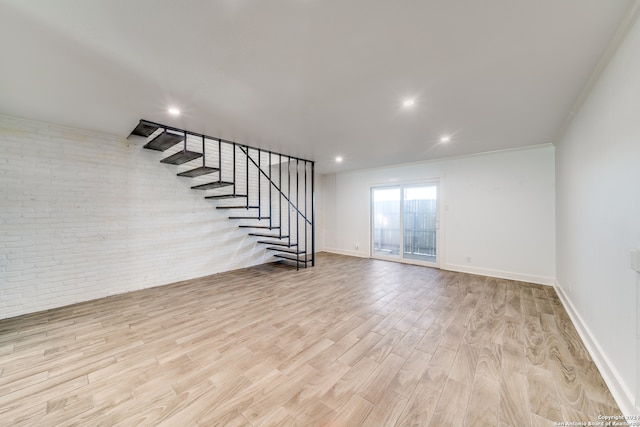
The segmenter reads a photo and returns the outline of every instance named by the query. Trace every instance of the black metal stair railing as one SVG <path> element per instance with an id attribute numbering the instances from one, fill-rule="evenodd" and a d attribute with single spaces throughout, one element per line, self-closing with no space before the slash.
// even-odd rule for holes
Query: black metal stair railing
<path id="1" fill-rule="evenodd" d="M 279 154 L 279 164 L 278 183 L 274 180 L 271 174 L 271 168 L 265 172 L 261 165 L 261 149 L 253 149 L 257 154 L 257 160 L 253 158 L 249 148 L 242 148 L 241 150 L 247 160 L 256 167 L 259 175 L 264 177 L 268 182 L 270 191 L 275 188 L 279 196 L 281 205 L 283 200 L 287 206 L 287 217 L 286 234 L 281 234 L 284 227 L 282 216 L 280 219 L 280 232 L 278 236 L 282 239 L 287 239 L 287 242 L 263 241 L 259 242 L 275 245 L 279 247 L 272 246 L 266 249 L 283 252 L 275 255 L 276 257 L 304 264 L 308 262 L 313 262 L 313 255 L 307 256 L 309 244 L 313 247 L 313 240 L 310 235 L 307 225 L 313 226 L 313 221 L 308 218 L 307 212 L 310 201 L 308 196 L 309 188 L 308 174 L 309 165 L 314 166 L 310 161 L 286 157 L 287 166 L 286 195 L 283 189 L 284 185 L 282 174 L 282 156 Z M 301 161 L 304 165 L 304 199 L 304 210 L 300 209 L 300 204 L 295 202 L 301 200 L 300 187 L 300 175 L 299 171 Z M 291 194 L 293 190 L 291 166 L 295 159 L 295 197 Z M 274 238 L 277 236 L 260 233 L 251 233 L 251 235 Z M 303 221 L 304 233 L 300 231 L 300 221 Z M 295 211 L 295 220 L 292 220 L 291 211 Z M 268 218 L 273 222 L 273 214 Z M 285 251 L 281 246 L 286 246 Z M 267 154 L 271 156 L 272 152 Z"/>
<path id="2" fill-rule="evenodd" d="M 275 254 L 278 257 L 302 263 L 308 262 L 307 252 L 309 245 L 309 235 L 307 225 L 313 225 L 313 221 L 308 218 L 307 211 L 309 203 L 308 192 L 309 184 L 307 176 L 308 166 L 308 161 L 295 158 L 295 198 L 291 194 L 293 188 L 291 168 L 293 158 L 287 158 L 287 195 L 284 194 L 282 180 L 282 172 L 279 176 L 280 182 L 278 183 L 274 182 L 270 175 L 259 167 L 260 174 L 264 175 L 268 180 L 271 188 L 275 188 L 288 205 L 287 216 L 287 233 L 290 245 L 290 248 L 286 250 L 284 254 Z M 303 182 L 304 186 L 304 212 L 293 200 L 300 200 L 300 164 L 302 160 L 304 168 Z M 249 149 L 243 152 L 255 166 L 259 166 L 259 161 L 257 162 L 252 158 Z M 295 221 L 293 223 L 290 213 L 291 209 L 296 212 Z M 301 235 L 300 228 L 300 221 L 304 222 L 304 231 Z M 294 251 L 292 241 L 298 242 Z M 271 246 L 270 250 L 281 250 Z M 295 240 L 292 236 L 295 228 Z M 302 248 L 299 242 L 305 242 Z M 313 194 L 313 182 L 311 182 L 312 192 Z M 311 239 L 311 245 L 313 249 L 313 239 Z M 313 165 L 311 162 L 311 168 L 313 173 Z M 259 156 L 261 150 L 257 150 Z M 280 161 L 280 171 L 282 163 Z"/>
<path id="3" fill-rule="evenodd" d="M 218 179 L 191 186 L 194 190 L 207 191 L 206 199 L 215 200 L 233 199 L 244 200 L 242 204 L 216 206 L 217 209 L 246 210 L 246 215 L 230 215 L 228 219 L 242 222 L 238 227 L 250 230 L 249 235 L 259 238 L 256 243 L 268 245 L 265 250 L 273 253 L 275 258 L 286 263 L 294 263 L 297 269 L 308 264 L 315 265 L 315 165 L 312 161 L 256 148 L 234 142 L 144 120 L 140 121 L 131 134 L 148 138 L 144 148 L 159 151 L 166 151 L 183 142 L 183 148 L 162 159 L 161 163 L 190 166 L 195 160 L 202 159 L 201 165 L 179 172 L 177 176 L 197 179 L 216 173 Z M 190 137 L 201 138 L 201 146 L 199 150 L 189 146 Z M 219 193 L 219 189 L 230 189 L 231 192 Z M 286 161 L 286 172 L 282 167 Z M 237 190 L 245 190 L 241 195 Z M 216 143 L 212 148 L 208 144 Z"/>

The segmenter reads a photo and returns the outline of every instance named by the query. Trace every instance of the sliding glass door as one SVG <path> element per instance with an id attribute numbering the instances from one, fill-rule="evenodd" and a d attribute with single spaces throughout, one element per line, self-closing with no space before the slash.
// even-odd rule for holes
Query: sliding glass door
<path id="1" fill-rule="evenodd" d="M 403 254 L 404 258 L 430 262 L 435 263 L 437 252 L 436 244 L 437 222 L 437 185 L 428 185 L 430 186 L 410 187 L 404 188 L 403 196 L 403 224 L 404 250 Z"/>
<path id="2" fill-rule="evenodd" d="M 438 182 L 419 185 L 403 185 L 388 187 L 378 187 L 372 188 L 371 202 L 372 206 L 372 257 L 394 260 L 409 260 L 415 262 L 437 265 L 438 245 Z"/>
<path id="3" fill-rule="evenodd" d="M 399 257 L 401 245 L 401 216 L 400 212 L 401 200 L 401 190 L 398 186 L 394 188 L 375 188 L 372 190 L 373 210 L 373 255 Z"/>

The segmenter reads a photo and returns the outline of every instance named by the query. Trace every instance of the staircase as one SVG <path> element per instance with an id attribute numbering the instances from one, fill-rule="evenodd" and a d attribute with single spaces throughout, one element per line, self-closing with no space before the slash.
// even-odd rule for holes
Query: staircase
<path id="1" fill-rule="evenodd" d="M 300 268 L 315 265 L 314 242 L 315 231 L 314 222 L 315 215 L 314 194 L 314 162 L 265 150 L 258 149 L 226 140 L 212 137 L 144 120 L 142 120 L 130 134 L 146 138 L 144 148 L 167 153 L 160 162 L 177 166 L 177 177 L 192 179 L 191 189 L 203 192 L 205 199 L 216 201 L 216 208 L 229 212 L 228 220 L 236 222 L 240 228 L 247 229 L 249 236 L 253 236 L 277 261 Z"/>

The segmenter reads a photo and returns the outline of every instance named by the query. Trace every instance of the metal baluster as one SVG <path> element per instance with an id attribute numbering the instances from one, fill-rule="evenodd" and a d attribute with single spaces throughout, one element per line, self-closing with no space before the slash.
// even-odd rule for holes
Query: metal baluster
<path id="1" fill-rule="evenodd" d="M 205 137 L 203 134 L 202 139 L 202 163 L 203 171 L 206 166 L 205 159 Z"/>
<path id="2" fill-rule="evenodd" d="M 296 251 L 296 266 L 298 270 L 299 268 L 300 261 L 300 257 L 299 242 L 300 242 L 299 233 L 300 218 L 299 217 L 300 214 L 299 205 L 299 159 L 296 159 L 296 205 L 298 208 L 296 212 L 296 241 L 298 244 Z"/>
<path id="3" fill-rule="evenodd" d="M 307 186 L 308 188 L 307 179 L 307 163 L 308 162 L 304 161 L 304 218 L 307 219 L 307 207 L 308 203 L 307 196 Z M 308 226 L 306 220 L 304 223 L 304 239 L 305 243 L 304 248 L 305 254 L 305 261 L 308 261 L 308 238 L 307 234 Z M 305 262 L 305 267 L 307 266 Z"/>
<path id="4" fill-rule="evenodd" d="M 246 159 L 246 204 L 247 210 L 249 207 L 249 156 L 249 147 L 246 147 L 245 157 Z"/>
<path id="5" fill-rule="evenodd" d="M 312 266 L 315 266 L 315 196 L 314 185 L 315 175 L 314 170 L 315 166 L 315 162 L 311 162 L 311 182 L 312 204 L 312 219 L 311 223 L 312 229 L 312 234 L 311 238 L 312 246 Z"/>
<path id="6" fill-rule="evenodd" d="M 291 176 L 290 169 L 291 159 L 289 156 L 288 161 L 287 171 L 288 175 L 288 190 L 287 188 L 288 195 L 287 199 L 288 199 L 287 211 L 288 225 L 288 237 L 289 247 L 291 247 L 291 208 L 290 210 L 291 204 Z"/>
<path id="7" fill-rule="evenodd" d="M 271 172 L 272 154 L 273 153 L 269 152 L 268 156 L 268 163 L 269 173 L 268 177 L 269 181 L 269 225 L 271 230 L 273 227 L 273 221 L 272 216 L 273 218 L 272 205 L 272 174 Z"/>
<path id="8" fill-rule="evenodd" d="M 279 182 L 278 182 L 280 190 L 279 193 L 279 223 L 280 227 L 279 234 L 280 238 L 282 238 L 282 230 L 284 226 L 283 222 L 282 207 L 282 199 L 283 195 L 282 190 L 282 156 L 283 155 L 279 154 Z"/>
<path id="9" fill-rule="evenodd" d="M 221 139 L 218 139 L 218 156 L 219 182 L 222 183 L 222 148 L 221 150 L 222 144 Z"/>

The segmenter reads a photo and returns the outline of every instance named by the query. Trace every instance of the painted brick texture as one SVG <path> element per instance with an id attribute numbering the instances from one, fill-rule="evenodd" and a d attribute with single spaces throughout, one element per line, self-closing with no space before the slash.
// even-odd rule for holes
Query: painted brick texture
<path id="1" fill-rule="evenodd" d="M 164 154 L 142 149 L 143 139 L 128 139 L 107 135 L 0 116 L 0 273 L 0 319 L 88 300 L 254 265 L 272 260 L 271 255 L 233 221 L 227 219 L 229 212 L 214 208 L 222 201 L 204 200 L 203 193 L 190 189 L 194 180 L 176 177 L 177 167 L 159 163 Z"/>

